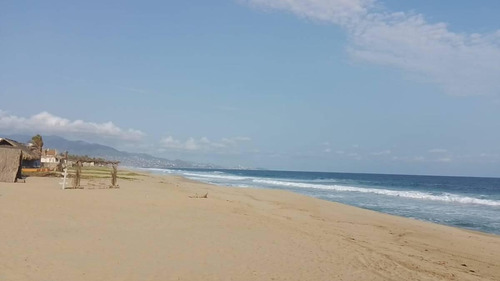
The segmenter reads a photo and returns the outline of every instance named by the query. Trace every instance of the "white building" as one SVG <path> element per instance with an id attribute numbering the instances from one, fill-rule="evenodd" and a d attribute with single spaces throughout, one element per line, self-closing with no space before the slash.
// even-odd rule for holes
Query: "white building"
<path id="1" fill-rule="evenodd" d="M 53 149 L 46 149 L 44 150 L 43 150 L 41 158 L 41 163 L 44 163 L 57 164 L 61 161 L 60 160 L 57 156 L 57 150 Z"/>

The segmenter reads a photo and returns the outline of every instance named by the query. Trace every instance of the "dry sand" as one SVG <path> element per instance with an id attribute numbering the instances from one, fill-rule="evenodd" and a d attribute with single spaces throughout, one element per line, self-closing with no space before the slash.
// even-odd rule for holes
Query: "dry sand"
<path id="1" fill-rule="evenodd" d="M 120 189 L 103 189 L 61 190 L 56 178 L 28 178 L 26 182 L 14 184 L 0 183 L 0 280 L 74 281 L 85 280 L 295 280 L 500 280 L 500 237 L 392 216 L 276 190 L 240 189 L 212 186 L 176 177 L 143 176 L 134 181 L 119 181 Z M 208 199 L 189 198 L 208 193 Z M 82 181 L 83 185 L 89 187 L 89 182 Z"/>

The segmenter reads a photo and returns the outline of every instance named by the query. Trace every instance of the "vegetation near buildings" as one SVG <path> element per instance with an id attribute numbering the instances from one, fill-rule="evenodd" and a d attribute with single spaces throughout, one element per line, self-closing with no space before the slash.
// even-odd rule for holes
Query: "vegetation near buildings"
<path id="1" fill-rule="evenodd" d="M 76 155 L 68 154 L 67 159 L 67 160 L 76 163 L 78 160 L 82 163 L 89 163 L 93 162 L 97 166 L 101 165 L 105 166 L 111 164 L 117 164 L 120 162 L 116 161 L 110 161 L 103 158 L 97 157 L 91 157 L 87 155 Z"/>
<path id="2" fill-rule="evenodd" d="M 99 188 L 99 179 L 111 179 L 111 185 L 106 184 L 106 188 L 119 188 L 118 179 L 122 179 L 133 180 L 136 174 L 132 172 L 118 172 L 119 161 L 111 161 L 98 157 L 93 157 L 86 155 L 78 155 L 70 154 L 66 151 L 62 153 L 58 153 L 56 149 L 44 149 L 43 137 L 38 134 L 31 138 L 30 142 L 25 144 L 9 139 L 0 137 L 0 182 L 14 182 L 18 179 L 32 176 L 55 177 L 60 177 L 64 169 L 67 168 L 67 177 L 73 180 L 72 184 L 68 188 L 81 188 L 85 185 L 90 188 Z M 85 180 L 82 185 L 81 179 Z"/>
<path id="3" fill-rule="evenodd" d="M 38 135 L 33 136 L 31 140 L 31 144 L 32 143 L 34 147 L 36 147 L 40 154 L 40 156 L 43 148 L 44 142 L 43 144 L 43 139 L 41 135 L 37 134 Z"/>

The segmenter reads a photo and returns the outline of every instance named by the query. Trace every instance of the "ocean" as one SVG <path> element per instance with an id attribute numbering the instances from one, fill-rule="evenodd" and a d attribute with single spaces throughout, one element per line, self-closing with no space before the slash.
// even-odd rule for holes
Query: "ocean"
<path id="1" fill-rule="evenodd" d="M 483 232 L 496 234 L 500 235 L 500 178 L 398 175 L 342 173 L 279 171 L 257 170 L 230 170 L 216 169 L 212 170 L 198 169 L 146 169 L 157 174 L 174 174 L 183 176 L 187 178 L 211 184 L 244 188 L 261 188 L 286 190 L 309 196 L 394 215 Z"/>

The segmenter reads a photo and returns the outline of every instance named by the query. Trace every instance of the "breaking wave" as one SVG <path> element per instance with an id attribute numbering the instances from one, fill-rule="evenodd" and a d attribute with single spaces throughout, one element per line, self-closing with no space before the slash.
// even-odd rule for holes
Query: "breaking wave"
<path id="1" fill-rule="evenodd" d="M 464 196 L 448 193 L 443 193 L 439 195 L 417 191 L 406 191 L 382 189 L 357 187 L 341 185 L 329 185 L 305 183 L 283 181 L 262 179 L 254 179 L 253 182 L 258 184 L 262 184 L 280 186 L 296 188 L 329 190 L 343 192 L 351 192 L 368 193 L 391 196 L 414 199 L 438 201 L 448 202 L 452 203 L 471 204 L 484 205 L 489 206 L 500 207 L 500 201 L 490 200 Z"/>

